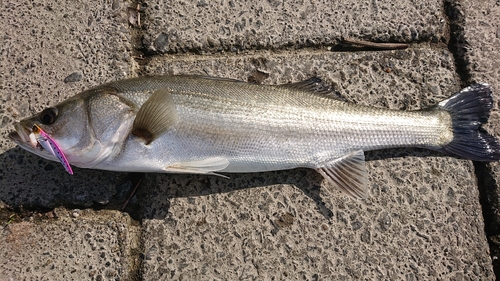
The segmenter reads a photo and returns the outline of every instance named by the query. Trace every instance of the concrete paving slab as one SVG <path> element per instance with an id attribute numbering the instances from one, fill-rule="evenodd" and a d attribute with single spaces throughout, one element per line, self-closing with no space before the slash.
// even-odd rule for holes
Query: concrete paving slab
<path id="1" fill-rule="evenodd" d="M 252 49 L 277 49 L 286 47 L 297 48 L 308 46 L 326 45 L 339 43 L 342 36 L 368 39 L 376 41 L 421 42 L 428 41 L 441 42 L 445 41 L 447 27 L 442 3 L 438 1 L 352 1 L 348 0 L 336 1 L 256 1 L 252 2 L 242 1 L 207 1 L 203 0 L 177 1 L 153 1 L 143 2 L 144 17 L 142 42 L 145 53 L 150 53 L 215 52 L 224 50 L 234 52 Z"/>
<path id="2" fill-rule="evenodd" d="M 142 71 L 147 74 L 200 74 L 271 83 L 294 82 L 317 74 L 333 85 L 347 101 L 399 109 L 418 109 L 439 101 L 460 88 L 451 53 L 427 42 L 446 42 L 448 28 L 441 2 L 373 1 L 364 3 L 338 2 L 261 2 L 253 4 L 233 1 L 218 3 L 201 1 L 174 3 L 148 1 L 141 4 L 142 26 L 136 30 L 141 46 L 133 46 L 126 7 L 132 3 L 119 1 L 85 2 L 8 1 L 2 0 L 0 12 L 5 28 L 0 28 L 0 86 L 0 203 L 10 206 L 90 206 L 97 202 L 106 203 L 117 191 L 115 184 L 120 174 L 77 169 L 77 176 L 70 177 L 55 163 L 46 161 L 14 147 L 5 137 L 13 122 L 97 84 L 134 75 L 137 67 L 130 54 L 138 47 L 148 55 L 159 53 L 173 54 L 146 59 Z M 189 175 L 148 175 L 139 196 L 142 204 L 144 259 L 140 272 L 143 280 L 208 278 L 227 279 L 265 279 L 273 276 L 279 279 L 417 279 L 493 280 L 472 163 L 421 150 L 403 149 L 367 153 L 372 198 L 364 201 L 354 201 L 333 190 L 313 171 L 303 170 L 233 175 L 230 180 Z M 79 279 L 128 279 L 135 267 L 129 257 L 138 244 L 121 238 L 123 233 L 132 234 L 132 222 L 119 220 L 117 213 L 83 211 L 75 215 L 57 215 L 57 220 L 15 222 L 3 230 L 1 267 L 9 277 L 29 279 L 44 275 L 56 280 Z M 299 48 L 337 44 L 341 35 L 376 41 L 422 42 L 407 51 L 367 53 L 330 53 L 325 47 L 315 51 Z M 486 36 L 474 48 L 484 47 L 491 57 L 479 71 L 489 71 L 493 47 L 481 27 L 489 13 L 496 14 L 493 6 L 472 6 L 463 9 L 478 8 L 469 15 L 470 29 Z M 241 54 L 208 56 L 178 55 L 183 52 L 211 53 L 222 50 Z M 103 249 L 106 262 L 92 250 L 91 243 Z M 62 256 L 62 266 L 53 260 Z M 14 251 L 13 259 L 3 260 Z"/>
<path id="3" fill-rule="evenodd" d="M 489 83 L 493 89 L 495 100 L 495 105 L 487 127 L 488 131 L 500 136 L 500 111 L 499 107 L 500 97 L 500 59 L 498 55 L 500 51 L 500 22 L 496 19 L 500 18 L 500 6 L 498 1 L 465 1 L 456 9 L 462 12 L 457 16 L 457 20 L 462 20 L 464 28 L 462 32 L 463 42 L 465 46 L 463 55 L 465 68 L 464 71 L 468 82 L 482 82 Z M 483 209 L 485 217 L 487 221 L 486 230 L 492 249 L 492 254 L 496 274 L 500 277 L 500 215 L 498 211 L 500 208 L 500 189 L 498 185 L 500 182 L 500 166 L 498 162 L 480 165 L 476 165 L 482 178 L 481 182 L 483 190 Z"/>
<path id="4" fill-rule="evenodd" d="M 67 210 L 62 207 L 48 213 L 34 216 L 20 221 L 15 221 L 7 225 L 2 224 L 0 244 L 0 254 L 1 258 L 0 271 L 0 280 L 130 280 L 135 276 L 138 256 L 134 253 L 140 245 L 138 226 L 134 226 L 127 214 L 115 211 Z"/>
<path id="5" fill-rule="evenodd" d="M 0 191 L 0 200 L 10 206 L 21 206 L 53 207 L 63 204 L 89 206 L 96 202 L 106 203 L 115 192 L 116 173 L 100 172 L 76 169 L 75 177 L 64 173 L 59 164 L 42 159 L 22 150 L 7 138 L 8 132 L 12 130 L 13 123 L 38 112 L 75 94 L 82 90 L 110 80 L 128 77 L 133 73 L 135 65 L 130 54 L 132 48 L 130 34 L 125 17 L 126 7 L 106 1 L 102 2 L 79 1 L 50 2 L 37 0 L 33 1 L 13 1 L 7 0 L 1 2 L 0 16 L 2 20 L 0 52 L 2 63 L 0 75 L 0 179 L 2 187 Z"/>
<path id="6" fill-rule="evenodd" d="M 144 208 L 144 248 L 143 279 L 148 280 L 174 279 L 189 280 L 195 278 L 223 280 L 246 279 L 368 280 L 469 279 L 494 280 L 487 244 L 472 162 L 417 149 L 400 149 L 367 153 L 371 199 L 359 201 L 351 200 L 324 182 L 313 170 L 299 170 L 251 174 L 231 174 L 231 179 L 185 175 L 147 175 L 146 186 L 140 195 Z M 459 88 L 452 55 L 446 50 L 437 50 L 424 47 L 402 51 L 343 53 L 325 51 L 260 52 L 252 55 L 234 55 L 181 57 L 169 56 L 153 58 L 144 70 L 147 74 L 178 73 L 200 74 L 248 80 L 257 72 L 270 74 L 264 83 L 296 82 L 315 74 L 325 79 L 348 100 L 363 104 L 400 109 L 419 109 L 441 101 Z"/>

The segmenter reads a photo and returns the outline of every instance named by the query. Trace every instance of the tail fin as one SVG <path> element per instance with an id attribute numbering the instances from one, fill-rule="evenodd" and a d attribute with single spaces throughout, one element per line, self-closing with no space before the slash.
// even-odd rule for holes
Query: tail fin
<path id="1" fill-rule="evenodd" d="M 486 123 L 489 117 L 493 104 L 491 88 L 488 84 L 474 84 L 464 89 L 438 104 L 437 107 L 445 110 L 449 112 L 452 118 L 452 122 L 454 138 L 450 143 L 441 148 L 443 152 L 475 161 L 493 161 L 500 160 L 500 144 L 496 139 L 481 128 L 482 124 Z"/>

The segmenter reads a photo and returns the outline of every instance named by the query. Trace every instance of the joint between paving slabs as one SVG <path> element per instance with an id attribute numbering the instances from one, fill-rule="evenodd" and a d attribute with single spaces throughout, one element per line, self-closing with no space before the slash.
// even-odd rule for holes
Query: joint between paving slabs
<path id="1" fill-rule="evenodd" d="M 490 164 L 481 162 L 474 162 L 474 172 L 477 179 L 477 184 L 479 192 L 479 200 L 481 205 L 485 229 L 484 229 L 490 249 L 490 256 L 492 257 L 493 269 L 497 278 L 500 278 L 500 260 L 495 258 L 500 252 L 500 240 L 496 242 L 494 240 L 500 236 L 500 219 L 496 214 L 496 210 L 499 205 L 499 201 L 497 193 L 497 184 L 494 178 Z M 462 88 L 474 82 L 469 68 L 470 62 L 467 57 L 467 52 L 469 49 L 465 40 L 465 14 L 461 5 L 461 1 L 452 0 L 444 1 L 444 8 L 449 24 L 449 38 L 448 49 L 453 55 L 455 63 L 456 71 L 460 78 Z"/>

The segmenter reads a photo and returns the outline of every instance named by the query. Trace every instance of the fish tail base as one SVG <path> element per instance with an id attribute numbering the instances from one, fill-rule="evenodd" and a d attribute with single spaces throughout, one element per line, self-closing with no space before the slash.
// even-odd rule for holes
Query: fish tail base
<path id="1" fill-rule="evenodd" d="M 500 145 L 497 139 L 481 128 L 481 125 L 487 122 L 493 105 L 492 92 L 489 84 L 475 84 L 463 89 L 449 98 L 439 103 L 438 108 L 443 109 L 449 112 L 452 118 L 453 136 L 453 140 L 449 143 L 441 148 L 440 150 L 446 153 L 475 161 L 495 161 L 500 160 Z"/>

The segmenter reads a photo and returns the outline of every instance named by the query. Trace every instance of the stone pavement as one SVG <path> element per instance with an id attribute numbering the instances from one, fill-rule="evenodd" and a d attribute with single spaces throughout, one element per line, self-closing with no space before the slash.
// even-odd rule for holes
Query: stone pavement
<path id="1" fill-rule="evenodd" d="M 406 280 L 495 280 L 494 268 L 500 236 L 499 197 L 500 164 L 475 163 L 420 149 L 393 149 L 366 153 L 371 198 L 364 200 L 352 200 L 326 183 L 313 170 L 301 169 L 275 172 L 231 175 L 230 179 L 192 175 L 149 174 L 143 178 L 138 192 L 123 211 L 121 207 L 137 175 L 128 178 L 126 174 L 75 168 L 75 175 L 69 176 L 60 165 L 37 157 L 15 146 L 7 137 L 15 122 L 88 88 L 108 81 L 148 74 L 200 74 L 273 84 L 295 82 L 317 75 L 333 86 L 343 98 L 356 103 L 405 110 L 424 108 L 436 103 L 468 84 L 481 81 L 492 85 L 496 102 L 487 130 L 500 137 L 498 102 L 500 98 L 500 59 L 498 55 L 500 39 L 500 3 L 493 1 L 312 1 L 143 1 L 139 3 L 120 0 L 90 1 L 0 0 L 1 29 L 0 116 L 0 280 Z M 342 48 L 341 36 L 378 42 L 402 42 L 411 44 L 406 50 L 357 50 Z"/>

